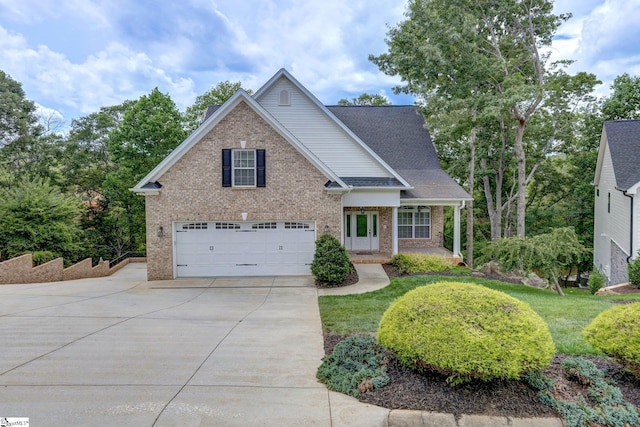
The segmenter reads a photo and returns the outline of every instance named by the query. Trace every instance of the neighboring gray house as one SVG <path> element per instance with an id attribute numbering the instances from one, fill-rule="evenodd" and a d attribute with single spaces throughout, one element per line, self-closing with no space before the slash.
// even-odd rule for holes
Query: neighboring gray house
<path id="1" fill-rule="evenodd" d="M 640 186 L 640 120 L 606 121 L 603 128 L 594 180 L 595 189 L 594 264 L 608 279 L 608 285 L 628 282 L 627 265 L 629 261 L 636 258 L 640 247 L 640 204 L 638 194 Z"/>
<path id="2" fill-rule="evenodd" d="M 146 197 L 148 279 L 169 279 L 177 277 L 285 275 L 309 274 L 316 237 L 329 231 L 353 254 L 370 254 L 388 257 L 405 249 L 442 247 L 443 206 L 454 206 L 454 256 L 460 256 L 460 211 L 471 197 L 441 169 L 423 118 L 413 106 L 351 107 L 326 107 L 288 72 L 282 68 L 252 96 L 240 90 L 224 104 L 211 109 L 203 124 L 134 187 L 133 191 Z"/>

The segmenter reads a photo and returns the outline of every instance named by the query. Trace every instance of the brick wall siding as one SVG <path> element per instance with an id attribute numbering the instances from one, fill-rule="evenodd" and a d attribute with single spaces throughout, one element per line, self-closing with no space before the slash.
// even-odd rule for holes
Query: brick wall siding
<path id="1" fill-rule="evenodd" d="M 288 142 L 244 103 L 240 103 L 214 129 L 195 145 L 158 180 L 163 186 L 158 196 L 146 196 L 147 240 L 147 271 L 149 280 L 172 279 L 173 275 L 172 223 L 176 221 L 240 221 L 242 212 L 248 213 L 247 220 L 316 220 L 318 237 L 326 225 L 330 226 L 331 233 L 340 239 L 341 209 L 341 195 L 329 195 L 324 188 L 327 178 Z M 266 188 L 222 188 L 222 163 L 221 154 L 223 148 L 240 149 L 240 141 L 246 141 L 246 149 L 266 149 Z M 160 225 L 165 232 L 161 238 L 157 236 Z"/>

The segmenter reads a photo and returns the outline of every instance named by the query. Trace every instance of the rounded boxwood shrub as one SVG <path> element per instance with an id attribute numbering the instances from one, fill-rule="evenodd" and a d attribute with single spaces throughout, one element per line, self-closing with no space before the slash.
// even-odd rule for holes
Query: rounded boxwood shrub
<path id="1" fill-rule="evenodd" d="M 629 369 L 636 377 L 640 377 L 640 303 L 617 305 L 600 313 L 583 331 L 583 335 L 588 342 Z"/>
<path id="2" fill-rule="evenodd" d="M 393 352 L 404 365 L 420 370 L 434 370 L 449 376 L 448 381 L 454 385 L 474 378 L 489 380 L 497 378 L 514 379 L 529 371 L 542 369 L 549 364 L 555 352 L 555 347 L 547 325 L 527 304 L 503 293 L 477 285 L 455 282 L 442 282 L 414 289 L 395 301 L 383 315 L 378 331 L 378 339 L 381 344 Z"/>
<path id="3" fill-rule="evenodd" d="M 311 267 L 311 272 L 321 284 L 329 286 L 334 286 L 339 284 L 344 281 L 352 269 L 350 260 L 346 250 L 335 237 L 328 233 L 324 233 L 315 243 L 315 249 L 314 258 Z"/>

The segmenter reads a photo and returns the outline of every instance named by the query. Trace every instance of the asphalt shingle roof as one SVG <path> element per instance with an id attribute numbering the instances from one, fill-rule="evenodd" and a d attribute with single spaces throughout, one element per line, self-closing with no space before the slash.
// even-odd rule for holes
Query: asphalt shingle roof
<path id="1" fill-rule="evenodd" d="M 415 189 L 402 191 L 402 198 L 439 199 L 471 199 L 471 196 L 441 169 L 437 155 L 429 133 L 425 126 L 424 118 L 418 112 L 414 106 L 327 106 L 329 110 L 390 166 L 406 180 Z"/>
<path id="2" fill-rule="evenodd" d="M 611 155 L 617 185 L 621 190 L 625 191 L 640 181 L 640 120 L 619 120 L 605 122 L 604 126 Z"/>

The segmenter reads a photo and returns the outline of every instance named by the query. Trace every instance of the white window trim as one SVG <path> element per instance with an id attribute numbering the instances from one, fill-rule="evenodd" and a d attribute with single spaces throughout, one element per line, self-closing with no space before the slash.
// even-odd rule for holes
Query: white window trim
<path id="1" fill-rule="evenodd" d="M 397 212 L 399 217 L 399 213 L 411 213 L 411 224 L 401 224 L 399 218 L 397 218 L 397 227 L 396 231 L 399 239 L 406 240 L 412 240 L 419 239 L 426 240 L 432 238 L 432 221 L 431 208 L 427 206 L 428 207 L 400 207 Z M 416 218 L 415 213 L 420 212 L 429 212 L 428 223 L 426 224 L 416 224 Z M 428 227 L 428 237 L 415 237 L 416 227 Z M 400 237 L 400 227 L 411 227 L 411 237 Z"/>
<path id="2" fill-rule="evenodd" d="M 257 186 L 257 153 L 255 149 L 232 149 L 231 152 L 231 181 L 232 187 L 245 188 L 252 188 Z M 235 167 L 235 159 L 236 153 L 241 152 L 253 152 L 253 168 L 245 167 Z M 253 171 L 253 185 L 240 185 L 236 184 L 235 175 L 237 170 L 250 170 L 251 168 Z"/>

